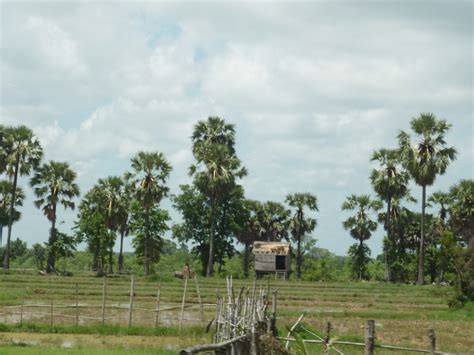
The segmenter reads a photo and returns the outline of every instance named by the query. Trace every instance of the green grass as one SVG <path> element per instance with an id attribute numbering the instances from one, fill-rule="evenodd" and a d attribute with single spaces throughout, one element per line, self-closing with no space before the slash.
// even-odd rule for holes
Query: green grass
<path id="1" fill-rule="evenodd" d="M 131 355 L 129 354 L 138 355 L 149 355 L 150 353 L 164 355 L 175 355 L 177 351 L 157 348 L 155 349 L 138 349 L 136 348 L 132 350 L 127 348 L 111 348 L 103 349 L 85 348 L 69 349 L 50 347 L 34 347 L 34 346 L 18 344 L 19 345 L 0 346 L 0 354 L 5 355 L 80 355 L 119 355 L 124 354 Z"/>
<path id="2" fill-rule="evenodd" d="M 301 313 L 305 312 L 305 320 L 313 329 L 321 331 L 326 321 L 331 321 L 334 327 L 334 335 L 341 339 L 363 339 L 363 327 L 367 319 L 375 319 L 377 337 L 382 344 L 427 348 L 426 332 L 429 327 L 436 329 L 439 350 L 455 352 L 467 352 L 474 348 L 474 341 L 471 336 L 474 332 L 474 304 L 470 303 L 463 309 L 455 310 L 448 308 L 447 301 L 455 292 L 450 287 L 389 284 L 368 282 L 340 282 L 326 283 L 318 282 L 276 281 L 270 280 L 270 289 L 278 289 L 277 325 L 286 336 L 286 326 L 290 326 Z M 22 273 L 0 273 L 0 314 L 6 306 L 19 305 L 24 297 L 25 305 L 32 303 L 50 304 L 52 290 L 55 305 L 75 304 L 75 284 L 79 284 L 78 300 L 89 307 L 80 311 L 98 316 L 102 299 L 102 279 L 87 275 L 76 275 L 72 277 L 42 276 L 30 272 Z M 0 334 L 20 332 L 51 334 L 96 334 L 106 336 L 136 335 L 140 336 L 179 337 L 180 333 L 176 322 L 171 326 L 154 328 L 153 312 L 138 311 L 134 317 L 135 328 L 126 327 L 126 310 L 121 310 L 120 315 L 125 318 L 103 326 L 97 321 L 90 321 L 78 327 L 73 327 L 74 319 L 55 317 L 55 326 L 50 329 L 47 315 L 42 319 L 26 319 L 22 327 L 16 324 L 0 325 Z M 129 301 L 130 276 L 107 277 L 107 304 L 127 305 Z M 135 284 L 135 306 L 154 309 L 158 282 L 136 277 Z M 162 281 L 161 303 L 168 306 L 180 306 L 185 281 L 177 279 Z M 226 292 L 226 280 L 215 278 L 211 279 L 199 279 L 203 302 L 213 304 L 216 299 L 216 291 L 222 295 Z M 188 285 L 187 304 L 198 302 L 194 282 L 190 281 Z M 202 338 L 202 331 L 198 324 L 191 326 L 187 324 L 183 332 Z M 252 280 L 234 280 L 234 288 L 252 287 Z M 206 320 L 214 318 L 215 308 L 206 308 Z M 257 287 L 267 288 L 267 280 L 257 281 Z M 118 311 L 107 308 L 107 316 L 113 315 Z M 47 307 L 42 312 L 49 312 Z M 69 314 L 75 314 L 73 309 Z M 179 309 L 175 315 L 179 316 Z"/>

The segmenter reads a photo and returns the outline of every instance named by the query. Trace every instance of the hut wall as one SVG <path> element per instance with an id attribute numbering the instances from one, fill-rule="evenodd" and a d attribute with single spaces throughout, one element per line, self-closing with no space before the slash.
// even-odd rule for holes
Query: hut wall
<path id="1" fill-rule="evenodd" d="M 271 272 L 275 271 L 276 267 L 276 258 L 274 254 L 255 254 L 254 257 L 254 269 L 257 271 L 262 271 Z"/>

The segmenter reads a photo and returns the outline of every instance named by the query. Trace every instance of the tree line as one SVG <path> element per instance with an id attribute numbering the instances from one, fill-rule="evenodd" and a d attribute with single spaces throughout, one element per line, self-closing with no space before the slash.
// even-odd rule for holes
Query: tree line
<path id="1" fill-rule="evenodd" d="M 123 272 L 123 240 L 132 234 L 134 248 L 145 274 L 149 274 L 160 257 L 166 231 L 171 230 L 174 239 L 182 243 L 191 243 L 207 276 L 213 275 L 215 267 L 221 269 L 226 259 L 236 253 L 236 241 L 243 245 L 243 271 L 248 276 L 250 255 L 253 242 L 291 240 L 296 244 L 296 276 L 302 278 L 304 243 L 310 241 L 317 224 L 318 199 L 314 193 L 305 192 L 288 194 L 284 202 L 247 200 L 241 181 L 248 173 L 235 151 L 235 126 L 218 117 L 210 117 L 195 124 L 191 138 L 191 146 L 194 162 L 189 168 L 191 183 L 180 186 L 178 194 L 169 195 L 168 180 L 172 167 L 161 152 L 139 152 L 131 159 L 129 169 L 121 175 L 102 178 L 84 194 L 77 207 L 78 213 L 72 235 L 60 232 L 57 225 L 57 206 L 74 209 L 79 193 L 75 173 L 67 162 L 42 162 L 43 151 L 38 140 L 29 128 L 0 126 L 0 172 L 8 178 L 1 181 L 0 226 L 7 226 L 7 236 L 3 267 L 9 269 L 10 243 L 13 223 L 21 219 L 20 211 L 25 195 L 18 183 L 20 176 L 31 176 L 30 183 L 36 197 L 35 205 L 42 210 L 51 225 L 47 248 L 47 272 L 54 272 L 56 259 L 73 251 L 79 242 L 85 242 L 92 257 L 93 270 L 101 273 L 113 271 L 113 248 L 117 239 L 121 242 L 116 271 Z M 457 154 L 455 149 L 447 145 L 445 138 L 450 126 L 446 121 L 437 119 L 433 114 L 422 114 L 411 121 L 412 134 L 400 131 L 396 149 L 383 148 L 374 152 L 371 158 L 379 166 L 370 173 L 370 181 L 376 195 L 349 195 L 342 205 L 343 210 L 354 211 L 354 215 L 343 222 L 344 227 L 357 242 L 348 250 L 355 279 L 367 279 L 367 267 L 371 252 L 365 243 L 381 223 L 386 233 L 383 246 L 383 260 L 386 281 L 404 282 L 415 279 L 422 284 L 425 280 L 425 268 L 432 279 L 442 280 L 451 273 L 455 273 L 459 283 L 468 276 L 466 263 L 472 262 L 472 210 L 473 180 L 462 180 L 447 192 L 437 192 L 427 198 L 426 189 L 434 183 L 437 176 L 444 173 Z M 415 201 L 408 187 L 411 180 L 422 187 L 421 213 L 409 210 L 406 205 Z M 182 215 L 182 222 L 171 225 L 168 211 L 160 207 L 164 197 L 170 197 L 174 208 Z M 439 216 L 425 213 L 426 205 L 439 206 Z M 385 203 L 385 212 L 379 212 Z"/>

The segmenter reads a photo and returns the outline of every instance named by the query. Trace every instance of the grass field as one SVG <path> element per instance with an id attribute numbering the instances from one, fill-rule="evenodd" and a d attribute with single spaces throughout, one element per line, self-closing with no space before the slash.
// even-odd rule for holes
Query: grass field
<path id="1" fill-rule="evenodd" d="M 154 312 L 139 309 L 134 312 L 132 329 L 127 327 L 127 309 L 106 308 L 106 326 L 101 326 L 101 320 L 82 319 L 78 328 L 74 326 L 74 309 L 61 308 L 62 305 L 73 305 L 75 301 L 76 282 L 79 286 L 80 315 L 100 318 L 102 299 L 102 279 L 87 275 L 68 277 L 42 276 L 31 273 L 0 274 L 0 315 L 0 354 L 99 354 L 143 353 L 174 353 L 181 348 L 199 343 L 208 343 L 211 335 L 203 333 L 199 319 L 199 308 L 186 310 L 185 317 L 195 321 L 186 321 L 180 333 L 178 324 L 184 281 L 177 279 L 162 282 L 161 307 L 178 307 L 160 314 L 160 325 L 154 328 Z M 427 349 L 427 328 L 434 328 L 437 335 L 437 348 L 447 352 L 468 353 L 474 349 L 474 307 L 472 303 L 462 310 L 450 310 L 445 301 L 454 293 L 450 287 L 430 286 L 398 285 L 371 283 L 318 283 L 287 281 L 270 281 L 270 288 L 278 290 L 278 326 L 282 334 L 286 335 L 286 326 L 293 324 L 301 313 L 305 313 L 304 322 L 320 334 L 326 321 L 331 321 L 334 329 L 332 334 L 340 340 L 363 341 L 364 324 L 367 319 L 375 319 L 378 343 Z M 128 306 L 130 283 L 129 276 L 107 278 L 107 306 Z M 154 310 L 156 299 L 158 282 L 154 282 L 136 279 L 134 307 Z M 214 304 L 217 292 L 225 294 L 225 279 L 199 279 L 203 303 Z M 197 304 L 198 300 L 194 285 L 190 279 L 186 304 Z M 24 299 L 23 325 L 19 326 L 19 315 L 11 314 L 13 309 L 7 307 L 21 304 Z M 49 326 L 48 306 L 54 289 L 54 327 Z M 252 280 L 234 280 L 235 288 L 251 286 Z M 205 307 L 205 320 L 213 318 L 215 310 L 211 307 Z M 31 304 L 45 304 L 42 308 L 31 308 Z M 267 280 L 257 284 L 267 288 Z M 45 313 L 42 315 L 30 315 L 32 311 Z M 60 314 L 71 315 L 68 319 Z M 358 353 L 354 349 L 348 353 Z"/>

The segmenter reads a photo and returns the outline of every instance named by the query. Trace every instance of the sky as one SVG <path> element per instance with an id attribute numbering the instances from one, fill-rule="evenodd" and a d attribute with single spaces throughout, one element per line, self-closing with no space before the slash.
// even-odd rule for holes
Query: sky
<path id="1" fill-rule="evenodd" d="M 375 165 L 369 160 L 373 151 L 382 147 L 395 148 L 399 130 L 409 130 L 409 120 L 423 112 L 431 112 L 453 124 L 446 140 L 458 150 L 458 158 L 427 192 L 446 190 L 461 179 L 473 179 L 473 4 L 469 1 L 378 1 L 250 2 L 81 2 L 9 1 L 1 0 L 0 48 L 0 125 L 26 125 L 32 129 L 44 148 L 46 160 L 68 161 L 77 174 L 81 193 L 87 192 L 99 178 L 123 173 L 130 169 L 130 158 L 140 150 L 163 152 L 174 168 L 168 181 L 172 194 L 179 194 L 179 185 L 192 182 L 186 172 L 193 161 L 190 138 L 194 123 L 216 115 L 235 125 L 237 154 L 250 173 L 241 181 L 249 199 L 283 201 L 288 193 L 311 192 L 318 197 L 317 228 L 313 235 L 319 246 L 343 256 L 353 241 L 341 223 L 349 214 L 341 212 L 341 204 L 349 194 L 374 194 L 368 177 Z M 49 223 L 34 205 L 28 177 L 21 177 L 19 183 L 27 192 L 21 221 L 14 225 L 12 237 L 24 239 L 29 244 L 47 241 Z M 70 232 L 76 213 L 59 209 L 60 230 Z M 374 256 L 381 252 L 383 231 L 381 227 L 368 243 Z M 169 208 L 174 222 L 180 222 L 179 212 L 173 211 L 169 199 L 162 206 Z M 421 188 L 412 185 L 412 194 L 421 199 Z M 132 250 L 129 237 L 125 250 Z"/>

